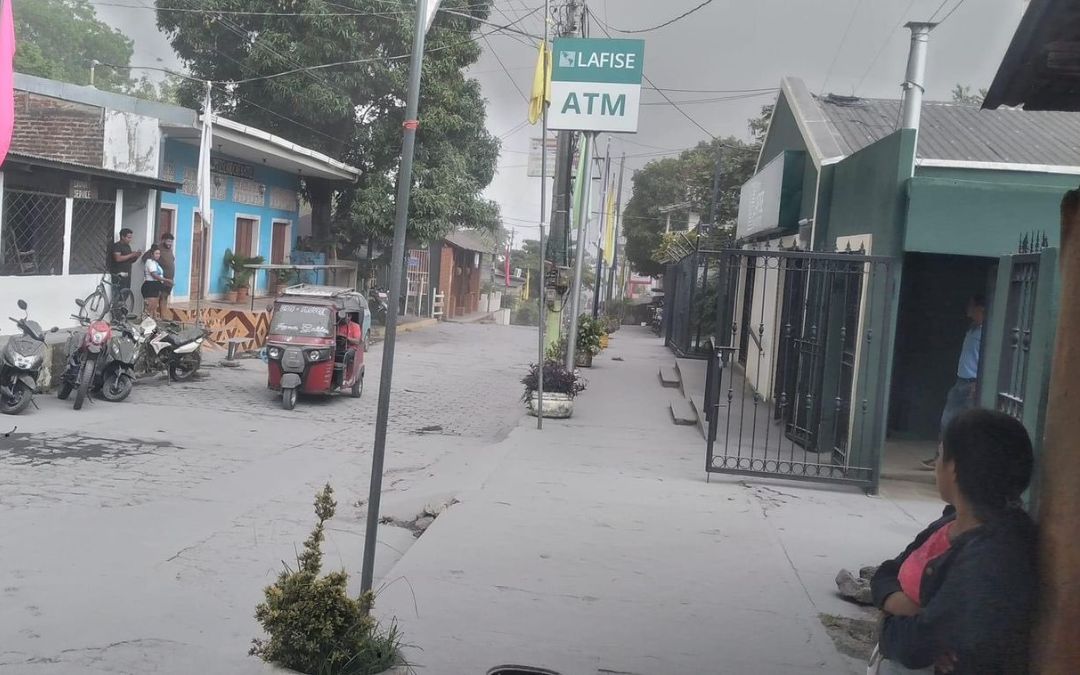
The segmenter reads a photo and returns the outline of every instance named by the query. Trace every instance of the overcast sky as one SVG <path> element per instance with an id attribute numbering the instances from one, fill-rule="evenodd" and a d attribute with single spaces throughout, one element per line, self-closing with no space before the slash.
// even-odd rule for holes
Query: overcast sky
<path id="1" fill-rule="evenodd" d="M 867 97 L 899 98 L 910 36 L 902 23 L 929 18 L 943 3 L 939 0 L 716 0 L 690 16 L 664 28 L 633 36 L 611 32 L 616 37 L 645 38 L 645 74 L 660 88 L 696 90 L 735 90 L 776 88 L 782 76 L 802 77 L 812 90 Z M 518 239 L 537 237 L 540 179 L 525 176 L 530 137 L 539 137 L 539 127 L 519 126 L 525 119 L 536 51 L 519 36 L 493 35 L 481 43 L 485 53 L 471 71 L 482 84 L 488 103 L 488 129 L 504 140 L 499 173 L 486 193 L 500 204 L 506 227 L 517 227 Z M 931 34 L 928 53 L 927 99 L 946 100 L 957 82 L 976 89 L 988 87 L 1024 9 L 1024 0 L 946 0 L 938 20 L 959 4 L 955 12 Z M 627 153 L 625 182 L 628 187 L 632 171 L 663 153 L 690 147 L 709 136 L 651 90 L 642 93 L 641 109 L 638 134 L 611 136 L 612 156 Z M 153 11 L 124 8 L 115 5 L 152 4 L 151 0 L 94 0 L 100 17 L 135 40 L 134 65 L 178 65 L 167 41 L 156 29 Z M 747 137 L 746 120 L 775 98 L 775 92 L 745 99 L 703 102 L 726 94 L 692 91 L 668 94 L 675 102 L 690 101 L 680 107 L 712 135 Z M 699 4 L 701 0 L 591 0 L 587 3 L 601 21 L 614 28 L 633 30 L 657 25 Z M 542 4 L 541 0 L 497 0 L 491 21 L 508 24 Z M 531 34 L 542 32 L 541 11 L 516 24 Z M 601 136 L 600 149 L 607 147 L 606 137 Z M 592 36 L 603 35 L 597 25 Z"/>

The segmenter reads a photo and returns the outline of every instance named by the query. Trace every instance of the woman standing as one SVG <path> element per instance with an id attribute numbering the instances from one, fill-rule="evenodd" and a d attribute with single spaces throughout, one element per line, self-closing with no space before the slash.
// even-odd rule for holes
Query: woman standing
<path id="1" fill-rule="evenodd" d="M 1036 528 L 1020 501 L 1033 473 L 1033 454 L 1031 441 L 1022 423 L 1003 413 L 975 408 L 955 416 L 946 427 L 935 468 L 938 491 L 948 505 L 942 517 L 927 528 L 897 558 L 882 564 L 870 583 L 875 604 L 885 612 L 878 650 L 869 672 L 896 674 L 918 672 L 963 675 L 1020 675 L 1028 672 L 1028 644 L 1037 590 Z"/>
<path id="2" fill-rule="evenodd" d="M 143 255 L 144 271 L 144 280 L 141 290 L 147 315 L 158 319 L 158 310 L 160 297 L 164 288 L 171 285 L 173 281 L 164 277 L 164 271 L 159 261 L 161 253 L 160 246 L 155 244 Z"/>

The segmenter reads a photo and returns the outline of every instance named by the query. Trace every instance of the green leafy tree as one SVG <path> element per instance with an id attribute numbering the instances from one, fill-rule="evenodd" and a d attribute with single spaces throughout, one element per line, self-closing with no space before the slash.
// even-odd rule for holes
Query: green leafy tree
<path id="1" fill-rule="evenodd" d="M 690 212 L 701 214 L 706 221 L 712 212 L 715 224 L 731 226 L 737 218 L 739 189 L 753 174 L 760 145 L 746 143 L 732 136 L 700 143 L 693 149 L 685 151 L 677 158 L 666 158 L 650 162 L 633 176 L 633 195 L 623 215 L 627 259 L 639 273 L 655 276 L 663 273 L 663 265 L 656 252 L 662 247 L 668 217 L 660 212 L 661 207 L 676 203 L 689 202 L 690 208 L 671 214 L 671 229 L 685 230 Z M 720 179 L 714 205 L 713 180 L 718 170 Z"/>
<path id="2" fill-rule="evenodd" d="M 337 245 L 351 253 L 374 240 L 386 241 L 392 232 L 398 166 L 415 3 L 407 0 L 200 0 L 200 12 L 169 12 L 168 8 L 187 8 L 190 0 L 157 0 L 159 27 L 166 32 L 175 51 L 196 78 L 235 83 L 217 89 L 213 104 L 218 112 L 316 149 L 361 169 L 357 184 L 341 191 L 321 180 L 305 180 L 305 192 L 313 208 L 313 238 L 325 245 Z M 480 194 L 494 177 L 499 145 L 485 129 L 485 104 L 477 81 L 464 77 L 463 70 L 477 60 L 481 51 L 473 36 L 490 11 L 492 0 L 444 0 L 441 7 L 458 13 L 440 12 L 427 37 L 410 210 L 410 238 L 421 241 L 435 239 L 457 226 L 495 229 L 498 209 Z M 180 86 L 179 99 L 187 105 L 198 105 L 205 91 L 198 82 L 187 82 Z M 220 14 L 214 10 L 251 11 L 255 14 Z"/>
<path id="3" fill-rule="evenodd" d="M 951 93 L 953 102 L 956 103 L 981 106 L 988 92 L 988 89 L 980 89 L 976 92 L 972 92 L 971 87 L 958 84 L 954 86 Z"/>
<path id="4" fill-rule="evenodd" d="M 14 65 L 17 72 L 83 85 L 90 84 L 91 63 L 95 60 L 105 65 L 96 68 L 94 85 L 100 89 L 119 92 L 128 92 L 133 84 L 126 68 L 116 68 L 111 66 L 128 66 L 133 52 L 133 42 L 122 33 L 97 18 L 96 11 L 88 0 L 31 0 L 13 3 L 17 47 Z"/>

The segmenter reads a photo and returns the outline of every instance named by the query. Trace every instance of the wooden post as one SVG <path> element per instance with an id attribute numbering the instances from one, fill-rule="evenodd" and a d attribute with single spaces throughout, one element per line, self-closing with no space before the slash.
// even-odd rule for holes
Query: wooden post
<path id="1" fill-rule="evenodd" d="M 1067 192 L 1061 203 L 1061 244 L 1060 249 L 1061 299 L 1046 418 L 1040 500 L 1040 543 L 1042 586 L 1040 603 L 1042 615 L 1035 636 L 1035 671 L 1047 675 L 1072 675 L 1080 672 L 1080 578 L 1076 573 L 1080 568 L 1080 508 L 1080 414 L 1080 338 L 1080 239 L 1080 189 Z"/>

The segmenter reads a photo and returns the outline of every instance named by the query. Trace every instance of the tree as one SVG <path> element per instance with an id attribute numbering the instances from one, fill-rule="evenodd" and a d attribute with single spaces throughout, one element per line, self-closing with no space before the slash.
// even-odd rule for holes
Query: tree
<path id="1" fill-rule="evenodd" d="M 952 102 L 957 103 L 981 106 L 988 92 L 988 89 L 979 89 L 976 93 L 972 93 L 971 87 L 958 84 L 953 87 L 952 93 Z"/>
<path id="2" fill-rule="evenodd" d="M 88 0 L 31 0 L 27 2 L 15 2 L 13 8 L 17 45 L 14 64 L 17 72 L 83 85 L 89 84 L 91 64 L 95 60 L 105 65 L 96 68 L 94 85 L 100 89 L 119 92 L 128 92 L 132 84 L 127 68 L 133 52 L 133 44 L 130 39 L 97 18 L 96 11 Z"/>
<path id="3" fill-rule="evenodd" d="M 158 24 L 195 78 L 234 83 L 217 89 L 212 103 L 218 112 L 318 150 L 361 169 L 358 184 L 342 190 L 321 181 L 306 179 L 304 189 L 313 209 L 313 236 L 325 245 L 337 244 L 351 253 L 372 240 L 388 240 L 393 228 L 396 171 L 399 160 L 415 3 L 407 1 L 364 0 L 201 0 L 201 12 L 169 12 L 168 8 L 185 8 L 188 0 L 157 0 Z M 494 176 L 499 144 L 485 129 L 485 105 L 477 81 L 464 77 L 463 70 L 477 60 L 481 50 L 471 36 L 488 16 L 493 0 L 444 0 L 442 7 L 458 13 L 440 12 L 428 36 L 423 72 L 410 213 L 410 239 L 431 240 L 460 225 L 493 229 L 497 223 L 497 207 L 480 196 Z M 179 99 L 187 105 L 198 105 L 205 93 L 201 84 L 189 81 L 180 86 Z M 249 11 L 253 14 L 220 14 L 214 10 Z"/>
<path id="4" fill-rule="evenodd" d="M 663 265 L 654 254 L 661 245 L 668 218 L 660 212 L 661 207 L 686 201 L 691 204 L 687 210 L 671 214 L 671 229 L 686 229 L 689 213 L 708 214 L 714 208 L 713 183 L 717 170 L 720 178 L 715 203 L 714 223 L 731 227 L 737 218 L 739 188 L 753 175 L 759 145 L 746 143 L 733 137 L 729 137 L 700 143 L 693 149 L 685 151 L 677 158 L 666 158 L 650 162 L 633 176 L 633 195 L 623 214 L 627 261 L 641 274 L 656 276 L 663 273 Z"/>

